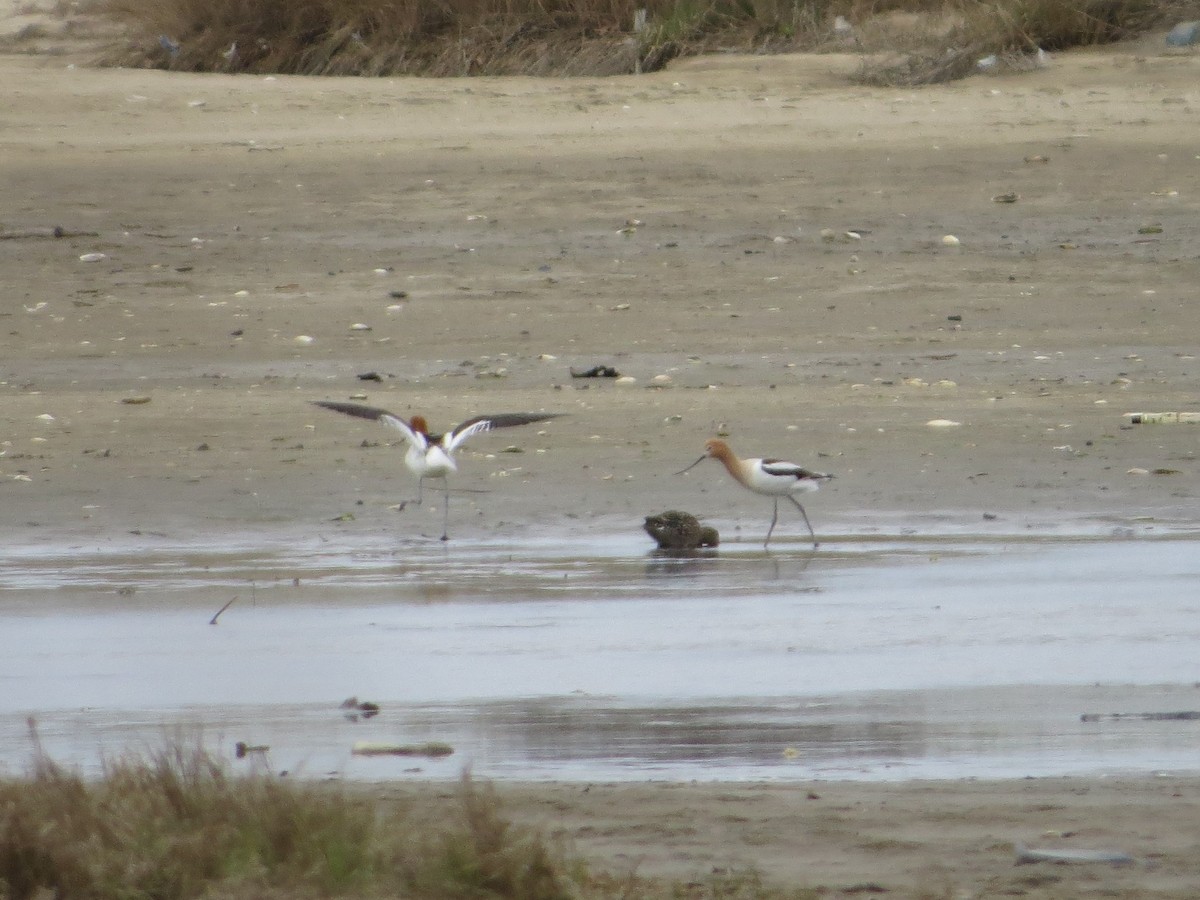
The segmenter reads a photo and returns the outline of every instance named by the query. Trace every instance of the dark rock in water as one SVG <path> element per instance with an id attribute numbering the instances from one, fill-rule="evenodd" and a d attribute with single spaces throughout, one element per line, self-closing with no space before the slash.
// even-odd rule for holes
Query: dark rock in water
<path id="1" fill-rule="evenodd" d="M 379 714 L 380 706 L 376 703 L 369 701 L 359 701 L 357 697 L 351 697 L 340 703 L 339 708 L 345 711 L 346 718 L 352 721 L 357 721 L 359 717 L 369 719 Z"/>
<path id="2" fill-rule="evenodd" d="M 644 529 L 657 542 L 659 549 L 676 550 L 684 550 L 719 546 L 719 536 L 716 528 L 701 525 L 697 518 L 690 513 L 674 510 L 670 510 L 663 513 L 645 517 Z"/>

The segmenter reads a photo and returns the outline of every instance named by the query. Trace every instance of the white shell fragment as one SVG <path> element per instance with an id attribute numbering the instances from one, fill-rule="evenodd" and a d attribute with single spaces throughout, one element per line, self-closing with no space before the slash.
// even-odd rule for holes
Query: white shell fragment
<path id="1" fill-rule="evenodd" d="M 101 261 L 107 258 L 107 255 L 101 252 L 92 252 L 83 254 L 78 259 L 83 262 L 96 262 Z"/>
<path id="2" fill-rule="evenodd" d="M 312 345 L 317 340 L 313 337 L 308 335 L 299 335 L 294 338 L 294 342 L 299 345 Z"/>
<path id="3" fill-rule="evenodd" d="M 928 427 L 941 428 L 961 427 L 961 423 L 956 421 L 945 419 L 935 419 L 927 422 L 926 424 Z"/>
<path id="4" fill-rule="evenodd" d="M 961 244 L 960 240 L 956 236 L 948 234 L 942 238 L 941 243 L 945 246 L 950 246 L 955 247 Z"/>

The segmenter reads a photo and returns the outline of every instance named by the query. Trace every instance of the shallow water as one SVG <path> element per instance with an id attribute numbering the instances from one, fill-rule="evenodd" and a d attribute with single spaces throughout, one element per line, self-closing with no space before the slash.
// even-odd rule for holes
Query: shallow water
<path id="1" fill-rule="evenodd" d="M 147 534 L 98 546 L 10 546 L 0 578 L 0 769 L 22 772 L 32 756 L 26 717 L 36 716 L 41 744 L 56 758 L 93 770 L 105 755 L 158 747 L 178 734 L 228 756 L 236 740 L 271 746 L 270 753 L 237 764 L 382 779 L 404 773 L 450 778 L 468 764 L 477 775 L 516 779 L 612 779 L 907 778 L 1200 770 L 1200 720 L 1127 717 L 1081 722 L 1081 714 L 1200 711 L 1200 563 L 1195 535 L 1145 532 L 1120 537 L 1030 538 L 1014 535 L 858 536 L 827 542 L 816 552 L 783 540 L 768 553 L 753 545 L 731 544 L 710 555 L 674 559 L 646 553 L 644 539 L 377 544 L 252 537 L 182 544 Z M 352 756 L 355 740 L 407 744 L 443 740 L 457 751 L 446 760 Z M 381 704 L 380 716 L 352 722 L 337 706 L 349 695 Z M 234 596 L 215 626 L 208 620 Z"/>

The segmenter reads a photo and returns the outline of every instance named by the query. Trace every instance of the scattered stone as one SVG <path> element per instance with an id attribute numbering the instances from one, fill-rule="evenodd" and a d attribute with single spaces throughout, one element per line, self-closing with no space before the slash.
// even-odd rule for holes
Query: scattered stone
<path id="1" fill-rule="evenodd" d="M 379 714 L 380 710 L 379 704 L 369 701 L 359 701 L 357 697 L 350 697 L 343 701 L 338 707 L 346 712 L 347 718 L 353 721 L 357 721 L 360 717 L 364 719 L 369 719 Z"/>
<path id="2" fill-rule="evenodd" d="M 1200 21 L 1187 21 L 1178 24 L 1167 33 L 1165 40 L 1168 45 L 1180 47 L 1193 45 L 1200 41 Z"/>

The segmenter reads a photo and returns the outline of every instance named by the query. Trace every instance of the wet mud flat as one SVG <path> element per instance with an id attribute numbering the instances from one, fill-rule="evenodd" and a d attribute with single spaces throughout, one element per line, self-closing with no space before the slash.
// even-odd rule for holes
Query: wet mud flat
<path id="1" fill-rule="evenodd" d="M 809 780 L 887 781 L 1196 771 L 1199 720 L 1174 714 L 1200 709 L 1200 633 L 1190 586 L 1198 572 L 1193 534 L 1145 532 L 1124 537 L 847 536 L 826 541 L 814 555 L 797 537 L 769 553 L 747 543 L 682 558 L 651 553 L 635 539 L 411 542 L 220 541 L 61 549 L 16 547 L 0 581 L 0 652 L 5 660 L 0 765 L 20 772 L 32 754 L 27 719 L 34 716 L 43 747 L 55 757 L 94 770 L 104 757 L 161 746 L 164 740 L 198 741 L 231 760 L 236 742 L 271 748 L 234 763 L 317 777 L 443 779 L 463 771 L 506 781 Z M 361 743 L 401 747 L 445 742 L 456 752 L 441 758 L 354 754 Z M 380 705 L 378 716 L 340 707 L 350 697 Z"/>

